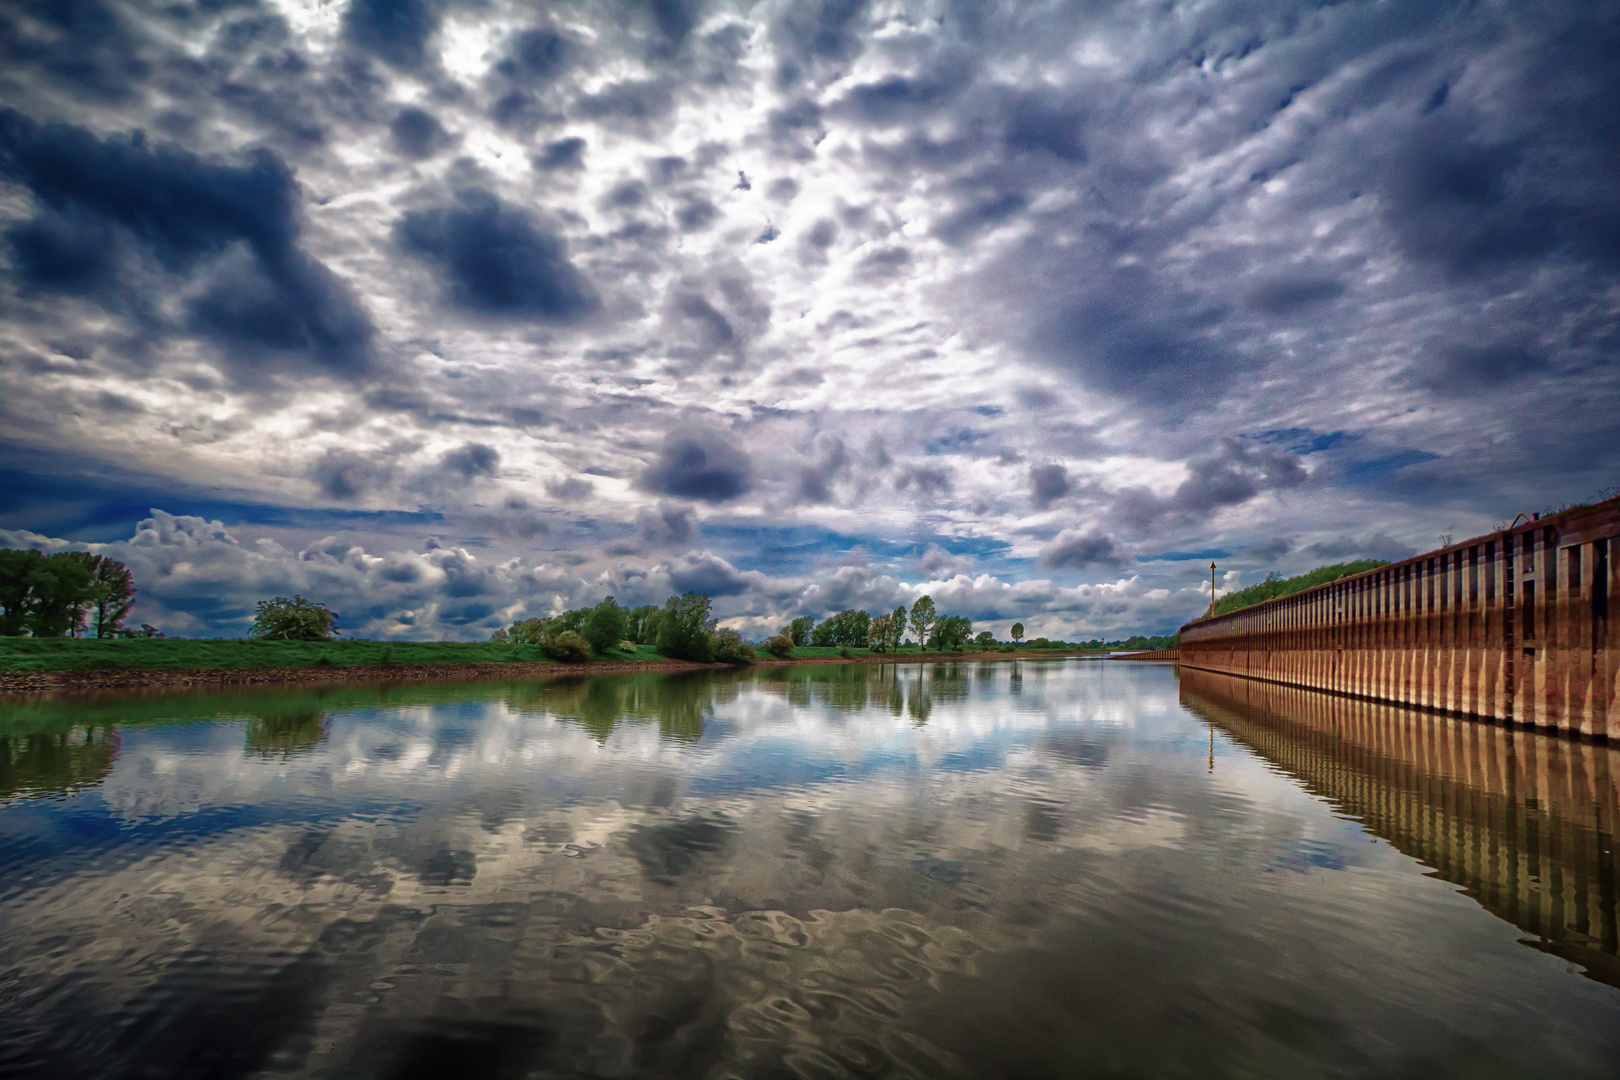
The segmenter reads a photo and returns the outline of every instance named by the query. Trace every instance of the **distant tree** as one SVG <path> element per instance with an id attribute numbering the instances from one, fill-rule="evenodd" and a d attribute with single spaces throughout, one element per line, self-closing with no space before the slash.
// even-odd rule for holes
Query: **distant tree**
<path id="1" fill-rule="evenodd" d="M 711 636 L 715 630 L 715 622 L 710 616 L 710 600 L 708 596 L 692 591 L 679 597 L 671 596 L 662 610 L 657 645 L 663 654 L 674 658 L 705 662 L 713 660 L 713 642 Z"/>
<path id="2" fill-rule="evenodd" d="M 830 617 L 811 632 L 811 644 L 824 646 L 865 647 L 869 645 L 871 617 L 869 613 L 859 610 L 844 610 Z"/>
<path id="3" fill-rule="evenodd" d="M 780 634 L 767 639 L 764 643 L 764 647 L 771 656 L 778 658 L 785 658 L 790 655 L 795 647 L 791 637 Z"/>
<path id="4" fill-rule="evenodd" d="M 912 606 L 909 617 L 910 627 L 919 644 L 925 644 L 931 636 L 933 627 L 938 618 L 934 602 L 930 596 L 925 595 L 917 600 Z"/>
<path id="5" fill-rule="evenodd" d="M 977 635 L 976 640 L 978 644 L 981 648 L 987 648 L 994 644 L 994 637 L 991 631 L 982 631 Z"/>
<path id="6" fill-rule="evenodd" d="M 270 640 L 322 641 L 334 638 L 339 616 L 323 605 L 296 595 L 291 599 L 279 596 L 271 600 L 257 602 L 257 612 L 249 631 L 249 637 Z"/>
<path id="7" fill-rule="evenodd" d="M 617 643 L 625 638 L 628 631 L 628 613 L 617 605 L 613 597 L 609 596 L 589 610 L 584 620 L 583 635 L 596 652 L 601 653 L 615 647 Z"/>
<path id="8" fill-rule="evenodd" d="M 936 620 L 933 636 L 939 648 L 944 651 L 961 652 L 972 635 L 970 619 L 963 616 L 947 616 Z"/>
<path id="9" fill-rule="evenodd" d="M 1025 632 L 1025 626 L 1020 622 L 1015 622 L 1010 629 L 1010 636 L 1015 643 L 1020 642 L 1024 636 Z"/>
<path id="10" fill-rule="evenodd" d="M 67 552 L 65 556 L 81 563 L 90 573 L 92 584 L 88 600 L 89 612 L 97 638 L 112 638 L 122 636 L 126 633 L 122 623 L 131 610 L 136 591 L 132 575 L 125 564 L 108 556 L 89 552 Z"/>
<path id="11" fill-rule="evenodd" d="M 490 636 L 489 641 L 493 643 L 508 643 L 510 640 L 510 632 L 505 628 L 497 628 Z"/>
<path id="12" fill-rule="evenodd" d="M 804 616 L 793 619 L 790 624 L 787 634 L 795 646 L 802 646 L 808 643 L 816 620 L 810 616 Z"/>
<path id="13" fill-rule="evenodd" d="M 508 640 L 515 644 L 540 644 L 548 624 L 549 620 L 537 618 L 530 618 L 525 620 L 515 621 L 508 630 Z"/>
<path id="14" fill-rule="evenodd" d="M 907 625 L 907 611 L 904 605 L 898 605 L 890 616 L 890 647 L 897 651 L 905 637 Z"/>

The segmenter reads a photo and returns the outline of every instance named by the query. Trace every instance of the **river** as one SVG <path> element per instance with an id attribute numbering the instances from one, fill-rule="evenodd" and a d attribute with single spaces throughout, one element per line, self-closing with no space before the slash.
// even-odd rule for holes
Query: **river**
<path id="1" fill-rule="evenodd" d="M 1135 663 L 1057 659 L 991 663 L 819 666 L 511 684 L 412 685 L 0 702 L 0 1076 L 11 1077 L 975 1077 L 1606 1077 L 1620 1075 L 1614 828 L 1620 750 Z"/>

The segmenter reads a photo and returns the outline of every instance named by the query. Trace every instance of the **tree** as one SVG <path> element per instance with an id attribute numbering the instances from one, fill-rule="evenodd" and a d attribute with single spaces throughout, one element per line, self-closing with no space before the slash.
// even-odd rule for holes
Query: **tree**
<path id="1" fill-rule="evenodd" d="M 937 614 L 934 602 L 930 596 L 925 595 L 918 599 L 912 606 L 909 618 L 911 630 L 920 645 L 926 643 L 937 620 Z"/>
<path id="2" fill-rule="evenodd" d="M 626 638 L 638 644 L 655 645 L 657 637 L 657 620 L 661 610 L 655 605 L 643 605 L 632 609 L 627 616 Z"/>
<path id="3" fill-rule="evenodd" d="M 907 625 L 907 612 L 904 605 L 898 605 L 890 617 L 891 621 L 890 628 L 890 647 L 897 651 L 904 638 Z"/>
<path id="4" fill-rule="evenodd" d="M 873 651 L 881 653 L 889 650 L 889 639 L 893 622 L 892 616 L 888 614 L 882 614 L 872 618 L 869 626 L 870 646 Z"/>
<path id="5" fill-rule="evenodd" d="M 1010 636 L 1015 643 L 1020 642 L 1024 636 L 1025 632 L 1025 626 L 1020 622 L 1015 622 L 1010 629 Z"/>
<path id="6" fill-rule="evenodd" d="M 582 662 L 588 659 L 592 647 L 585 637 L 576 630 L 563 628 L 557 621 L 553 621 L 547 628 L 539 643 L 543 654 L 552 659 L 564 662 Z"/>
<path id="7" fill-rule="evenodd" d="M 11 636 L 57 637 L 74 632 L 82 626 L 85 606 L 98 595 L 90 572 L 81 561 L 66 553 L 46 556 L 35 550 L 0 550 L 0 634 Z"/>
<path id="8" fill-rule="evenodd" d="M 662 611 L 657 646 L 665 656 L 702 662 L 713 660 L 714 648 L 711 636 L 715 629 L 715 620 L 710 617 L 710 598 L 704 594 L 689 592 L 679 597 L 670 596 Z"/>
<path id="9" fill-rule="evenodd" d="M 322 604 L 296 596 L 291 599 L 279 596 L 271 600 L 257 602 L 257 612 L 249 631 L 251 637 L 269 640 L 326 641 L 334 637 L 339 616 Z"/>
<path id="10" fill-rule="evenodd" d="M 809 644 L 818 647 L 830 647 L 836 643 L 837 628 L 833 618 L 829 617 L 811 630 L 809 636 Z"/>
<path id="11" fill-rule="evenodd" d="M 803 616 L 793 619 L 789 626 L 787 635 L 792 641 L 795 646 L 802 646 L 808 643 L 815 621 L 812 616 Z"/>
<path id="12" fill-rule="evenodd" d="M 933 635 L 939 648 L 946 651 L 962 652 L 971 636 L 971 622 L 966 616 L 947 616 L 936 620 Z"/>
<path id="13" fill-rule="evenodd" d="M 756 658 L 753 647 L 744 642 L 737 631 L 729 629 L 718 629 L 711 634 L 711 650 L 714 659 L 722 663 L 739 664 L 752 664 Z"/>
<path id="14" fill-rule="evenodd" d="M 993 634 L 989 631 L 982 631 L 977 635 L 976 640 L 978 644 L 981 648 L 987 648 L 994 644 L 994 639 Z"/>
<path id="15" fill-rule="evenodd" d="M 68 552 L 66 556 L 84 565 L 90 573 L 92 583 L 89 609 L 97 638 L 110 638 L 122 636 L 127 633 L 122 624 L 132 608 L 135 589 L 132 575 L 125 564 L 104 555 L 87 552 Z"/>
<path id="16" fill-rule="evenodd" d="M 590 609 L 584 620 L 583 635 L 596 652 L 601 653 L 613 648 L 626 637 L 628 630 L 628 617 L 626 612 L 617 605 L 613 597 L 609 596 Z"/>
<path id="17" fill-rule="evenodd" d="M 792 653 L 795 646 L 790 636 L 780 634 L 767 639 L 764 643 L 764 647 L 771 656 L 778 658 L 785 658 Z"/>

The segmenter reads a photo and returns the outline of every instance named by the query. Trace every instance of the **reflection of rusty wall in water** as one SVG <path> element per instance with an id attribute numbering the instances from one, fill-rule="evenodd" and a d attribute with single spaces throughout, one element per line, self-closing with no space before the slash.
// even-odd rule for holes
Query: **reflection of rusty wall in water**
<path id="1" fill-rule="evenodd" d="M 1610 632 L 1610 613 L 1620 607 L 1620 498 L 1584 510 L 1569 511 L 1301 592 L 1181 627 L 1179 662 L 1185 666 L 1403 704 L 1447 714 L 1508 721 L 1575 734 L 1620 739 L 1620 644 Z"/>
<path id="2" fill-rule="evenodd" d="M 1583 966 L 1598 980 L 1620 987 L 1617 928 L 1620 912 L 1615 861 L 1615 820 L 1620 808 L 1620 749 L 1426 714 L 1395 706 L 1182 668 L 1181 702 L 1364 823 L 1365 827 L 1458 886 L 1493 914 L 1545 940 L 1547 950 Z"/>

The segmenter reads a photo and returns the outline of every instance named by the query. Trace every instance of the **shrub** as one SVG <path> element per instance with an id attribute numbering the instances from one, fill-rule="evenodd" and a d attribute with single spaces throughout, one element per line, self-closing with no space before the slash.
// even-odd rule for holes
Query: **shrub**
<path id="1" fill-rule="evenodd" d="M 717 661 L 730 664 L 751 664 L 756 659 L 754 649 L 742 640 L 741 636 L 734 630 L 722 629 L 711 633 L 711 647 L 713 658 Z"/>
<path id="2" fill-rule="evenodd" d="M 258 610 L 249 631 L 250 637 L 272 640 L 325 641 L 334 637 L 338 615 L 323 605 L 296 595 L 291 599 L 279 596 L 271 600 L 258 602 Z"/>
<path id="3" fill-rule="evenodd" d="M 618 650 L 622 652 L 633 654 L 637 652 L 637 645 L 634 641 L 628 640 L 620 640 L 617 645 Z"/>
<path id="4" fill-rule="evenodd" d="M 845 646 L 839 648 L 839 656 L 845 659 L 849 659 L 853 658 L 853 654 L 849 647 Z"/>
<path id="5" fill-rule="evenodd" d="M 542 653 L 553 660 L 571 663 L 582 662 L 588 659 L 590 652 L 590 645 L 583 635 L 573 630 L 562 629 L 545 635 L 540 644 Z"/>
<path id="6" fill-rule="evenodd" d="M 791 637 L 784 635 L 778 635 L 768 639 L 763 643 L 766 650 L 771 656 L 778 658 L 785 658 L 790 655 L 795 646 Z"/>

